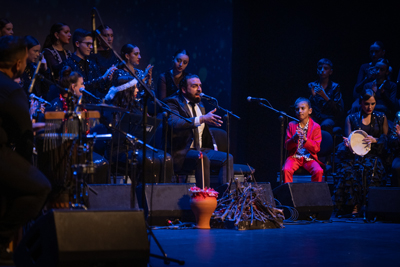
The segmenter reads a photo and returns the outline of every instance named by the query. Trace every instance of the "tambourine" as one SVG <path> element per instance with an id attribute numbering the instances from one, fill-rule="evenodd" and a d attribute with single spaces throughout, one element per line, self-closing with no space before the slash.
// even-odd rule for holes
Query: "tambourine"
<path id="1" fill-rule="evenodd" d="M 368 135 L 365 131 L 361 130 L 355 130 L 350 134 L 348 138 L 349 144 L 349 148 L 353 154 L 360 155 L 358 156 L 363 156 L 367 154 L 371 149 L 371 144 L 369 144 L 363 141 L 363 139 L 367 137 Z"/>

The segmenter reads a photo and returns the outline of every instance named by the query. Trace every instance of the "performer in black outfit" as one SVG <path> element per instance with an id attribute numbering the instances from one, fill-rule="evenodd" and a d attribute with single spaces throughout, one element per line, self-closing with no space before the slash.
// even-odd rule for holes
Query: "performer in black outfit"
<path id="1" fill-rule="evenodd" d="M 43 46 L 44 50 L 44 56 L 46 60 L 51 73 L 54 80 L 58 80 L 59 72 L 62 68 L 61 64 L 69 58 L 70 58 L 72 54 L 69 50 L 65 50 L 64 46 L 70 43 L 71 34 L 70 29 L 68 25 L 64 23 L 57 23 L 52 26 L 50 30 L 50 34 L 47 36 Z"/>
<path id="2" fill-rule="evenodd" d="M 196 170 L 195 174 L 196 178 L 196 185 L 202 188 L 202 166 L 199 152 L 202 152 L 204 169 L 204 186 L 210 187 L 210 166 L 216 166 L 220 167 L 220 183 L 224 183 L 229 179 L 226 175 L 226 153 L 214 150 L 215 142 L 213 137 L 209 129 L 209 125 L 215 126 L 219 127 L 223 123 L 220 116 L 215 114 L 215 109 L 206 114 L 205 109 L 201 101 L 200 93 L 202 92 L 202 85 L 198 76 L 189 74 L 183 78 L 180 87 L 180 91 L 178 94 L 165 99 L 166 102 L 171 109 L 184 117 L 190 118 L 191 124 L 171 113 L 171 118 L 168 124 L 173 128 L 172 143 L 168 143 L 168 151 L 171 151 L 172 145 L 172 155 L 175 172 Z M 233 158 L 230 154 L 230 175 L 233 176 Z"/>
<path id="3" fill-rule="evenodd" d="M 371 144 L 371 150 L 363 157 L 351 153 L 349 147 L 350 140 L 346 137 L 343 142 L 339 147 L 337 156 L 340 160 L 337 169 L 338 184 L 335 185 L 335 194 L 334 198 L 339 211 L 345 210 L 347 205 L 354 209 L 352 213 L 357 214 L 363 201 L 362 195 L 363 173 L 367 178 L 367 193 L 369 187 L 373 186 L 377 187 L 385 184 L 386 172 L 384 165 L 384 161 L 386 157 L 386 151 L 388 128 L 388 123 L 385 114 L 374 110 L 377 103 L 374 91 L 370 89 L 366 89 L 359 99 L 362 110 L 347 116 L 345 126 L 345 135 L 350 136 L 351 132 L 358 130 L 362 130 L 369 135 L 363 139 L 363 144 Z"/>
<path id="4" fill-rule="evenodd" d="M 75 104 L 82 95 L 82 93 L 78 90 L 81 88 L 85 88 L 83 79 L 82 75 L 77 72 L 72 72 L 71 67 L 66 66 L 61 70 L 60 75 L 59 84 L 64 90 L 60 88 L 60 92 L 58 97 L 57 97 L 51 101 L 52 106 L 45 111 L 67 111 L 68 109 L 67 101 L 68 95 L 68 91 L 64 89 L 68 89 L 73 92 L 73 96 Z"/>
<path id="5" fill-rule="evenodd" d="M 13 29 L 13 24 L 8 20 L 4 18 L 1 18 L 0 21 L 0 37 L 3 36 L 13 35 L 14 34 Z"/>
<path id="6" fill-rule="evenodd" d="M 1 201 L 6 203 L 6 208 L 0 213 L 5 214 L 0 217 L 0 264 L 6 263 L 10 256 L 5 249 L 17 229 L 38 215 L 51 189 L 50 184 L 46 177 L 31 164 L 33 145 L 33 138 L 32 123 L 30 119 L 28 100 L 24 91 L 14 80 L 22 74 L 26 66 L 27 52 L 26 45 L 23 38 L 10 36 L 0 38 L 0 174 L 0 193 L 2 197 Z"/>
<path id="7" fill-rule="evenodd" d="M 136 68 L 139 64 L 141 58 L 139 46 L 138 48 L 136 45 L 129 44 L 125 44 L 121 49 L 121 58 L 125 61 L 127 66 L 133 71 L 134 71 L 138 78 L 142 80 L 146 84 L 150 90 L 154 90 L 154 84 L 152 78 L 152 72 L 153 66 L 149 64 L 144 71 Z M 117 79 L 121 76 L 129 76 L 130 72 L 126 68 L 124 64 L 120 63 L 117 67 L 118 69 L 115 74 Z M 139 84 L 139 93 L 143 90 Z"/>
<path id="8" fill-rule="evenodd" d="M 184 49 L 180 49 L 175 52 L 173 59 L 173 65 L 171 69 L 165 72 L 160 74 L 158 81 L 157 88 L 157 97 L 162 100 L 163 99 L 170 96 L 175 93 L 179 93 L 179 82 L 188 74 L 184 71 L 188 65 L 190 56 L 188 52 Z"/>
<path id="9" fill-rule="evenodd" d="M 28 52 L 27 65 L 23 73 L 20 78 L 20 84 L 24 89 L 29 97 L 28 91 L 37 65 L 37 61 L 40 54 L 40 44 L 38 40 L 32 36 L 25 36 L 24 38 L 27 45 Z M 32 91 L 36 96 L 46 98 L 48 89 L 48 85 L 39 79 L 37 79 L 34 86 Z M 48 78 L 47 71 L 47 64 L 45 59 L 43 57 L 40 69 L 40 73 Z"/>
<path id="10" fill-rule="evenodd" d="M 125 132 L 135 136 L 137 131 L 142 132 L 142 128 L 141 121 L 143 116 L 143 112 L 141 104 L 137 98 L 139 92 L 136 79 L 131 76 L 119 76 L 118 80 L 114 78 L 115 86 L 111 87 L 105 98 L 105 100 L 110 102 L 112 105 L 117 106 L 126 110 L 126 112 L 120 112 L 117 116 L 117 128 Z M 164 151 L 160 150 L 154 152 L 147 148 L 145 158 L 147 167 L 145 177 L 146 182 L 164 182 L 164 179 L 161 179 L 163 171 L 164 157 Z M 126 143 L 127 141 L 125 136 L 116 131 L 113 134 L 114 143 L 113 141 L 113 162 L 118 161 L 120 167 L 125 168 L 126 158 L 127 160 L 126 153 L 130 159 L 134 152 L 131 145 L 127 151 Z M 172 163 L 171 156 L 167 153 L 166 162 L 166 173 L 165 182 L 171 182 L 172 174 Z M 137 149 L 138 171 L 141 171 L 143 156 L 142 150 L 140 147 L 136 147 Z M 112 113 L 107 116 L 108 120 L 107 125 L 111 124 L 112 120 Z M 109 149 L 107 149 L 105 157 L 109 159 Z M 151 144 L 151 140 L 149 140 L 148 144 Z"/>
<path id="11" fill-rule="evenodd" d="M 92 54 L 91 56 L 96 62 L 100 69 L 100 73 L 105 73 L 108 69 L 114 65 L 116 66 L 119 62 L 119 60 L 115 55 L 111 49 L 103 42 L 101 38 L 97 38 L 99 44 L 97 50 L 97 54 Z M 112 29 L 108 26 L 106 25 L 101 25 L 96 29 L 99 30 L 102 36 L 107 42 L 108 44 L 112 46 L 113 45 L 114 37 L 114 33 Z"/>
<path id="12" fill-rule="evenodd" d="M 110 85 L 109 81 L 111 80 L 113 71 L 117 68 L 112 66 L 102 75 L 99 67 L 95 61 L 89 57 L 93 47 L 93 39 L 91 34 L 89 31 L 82 29 L 76 29 L 73 35 L 73 42 L 75 51 L 73 55 L 63 63 L 63 64 L 71 67 L 73 71 L 79 72 L 83 76 L 85 84 L 86 89 L 98 97 L 103 98 L 107 92 L 108 88 Z"/>
<path id="13" fill-rule="evenodd" d="M 332 67 L 332 63 L 329 59 L 323 58 L 317 64 L 317 72 L 320 78 L 317 81 L 309 83 L 308 86 L 311 92 L 310 100 L 313 111 L 312 119 L 321 125 L 321 129 L 333 134 L 333 127 L 338 126 L 344 109 L 344 105 L 341 92 L 340 85 L 330 80 L 330 77 L 333 71 Z"/>
<path id="14" fill-rule="evenodd" d="M 394 126 L 391 131 L 391 133 L 389 137 L 389 142 L 390 154 L 394 156 L 394 158 L 392 162 L 392 169 L 391 186 L 394 187 L 400 187 L 400 112 L 397 112 L 394 121 Z"/>

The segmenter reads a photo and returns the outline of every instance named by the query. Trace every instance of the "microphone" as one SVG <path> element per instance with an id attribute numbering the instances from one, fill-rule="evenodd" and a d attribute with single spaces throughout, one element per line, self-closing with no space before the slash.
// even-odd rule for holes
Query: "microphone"
<path id="1" fill-rule="evenodd" d="M 79 92 L 84 93 L 99 101 L 101 101 L 101 99 L 97 97 L 83 88 L 81 88 L 80 87 Z"/>
<path id="2" fill-rule="evenodd" d="M 262 98 L 257 98 L 249 96 L 247 98 L 248 103 L 249 102 L 259 102 L 266 101 L 266 99 Z"/>
<path id="3" fill-rule="evenodd" d="M 96 7 L 95 9 L 93 6 L 92 11 L 92 29 L 93 45 L 93 50 L 94 54 L 97 54 L 97 48 L 96 31 L 95 14 Z"/>
<path id="4" fill-rule="evenodd" d="M 36 96 L 36 95 L 32 93 L 29 97 L 32 99 L 34 99 L 40 102 L 41 103 L 45 103 L 47 105 L 51 106 L 53 105 L 49 102 L 41 98 Z"/>
<path id="5" fill-rule="evenodd" d="M 200 97 L 210 101 L 216 101 L 216 99 L 215 98 L 204 94 L 205 93 L 200 93 Z"/>

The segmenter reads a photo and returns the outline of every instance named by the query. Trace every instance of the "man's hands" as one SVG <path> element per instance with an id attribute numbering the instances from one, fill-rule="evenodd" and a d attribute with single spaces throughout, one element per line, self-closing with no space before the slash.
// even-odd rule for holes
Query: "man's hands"
<path id="1" fill-rule="evenodd" d="M 327 101 L 329 101 L 330 98 L 327 95 L 325 91 L 322 86 L 318 85 L 319 86 L 313 86 L 311 90 L 313 96 L 317 95 L 317 94 L 324 98 Z"/>
<path id="2" fill-rule="evenodd" d="M 116 69 L 117 71 L 117 66 L 116 68 L 113 64 L 106 72 L 102 77 L 104 80 L 112 80 L 113 74 Z"/>
<path id="3" fill-rule="evenodd" d="M 201 116 L 200 119 L 200 123 L 205 123 L 209 125 L 216 126 L 220 127 L 221 126 L 223 122 L 221 119 L 221 117 L 215 114 L 213 113 L 215 113 L 217 109 L 215 107 L 215 109 L 211 111 L 205 115 Z"/>

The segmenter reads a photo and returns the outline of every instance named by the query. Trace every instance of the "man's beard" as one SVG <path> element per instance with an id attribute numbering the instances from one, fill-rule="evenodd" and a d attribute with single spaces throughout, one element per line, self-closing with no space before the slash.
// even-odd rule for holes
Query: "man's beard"
<path id="1" fill-rule="evenodd" d="M 199 97 L 195 97 L 194 95 L 186 94 L 185 97 L 191 102 L 195 103 L 199 103 L 201 100 L 201 98 Z"/>

